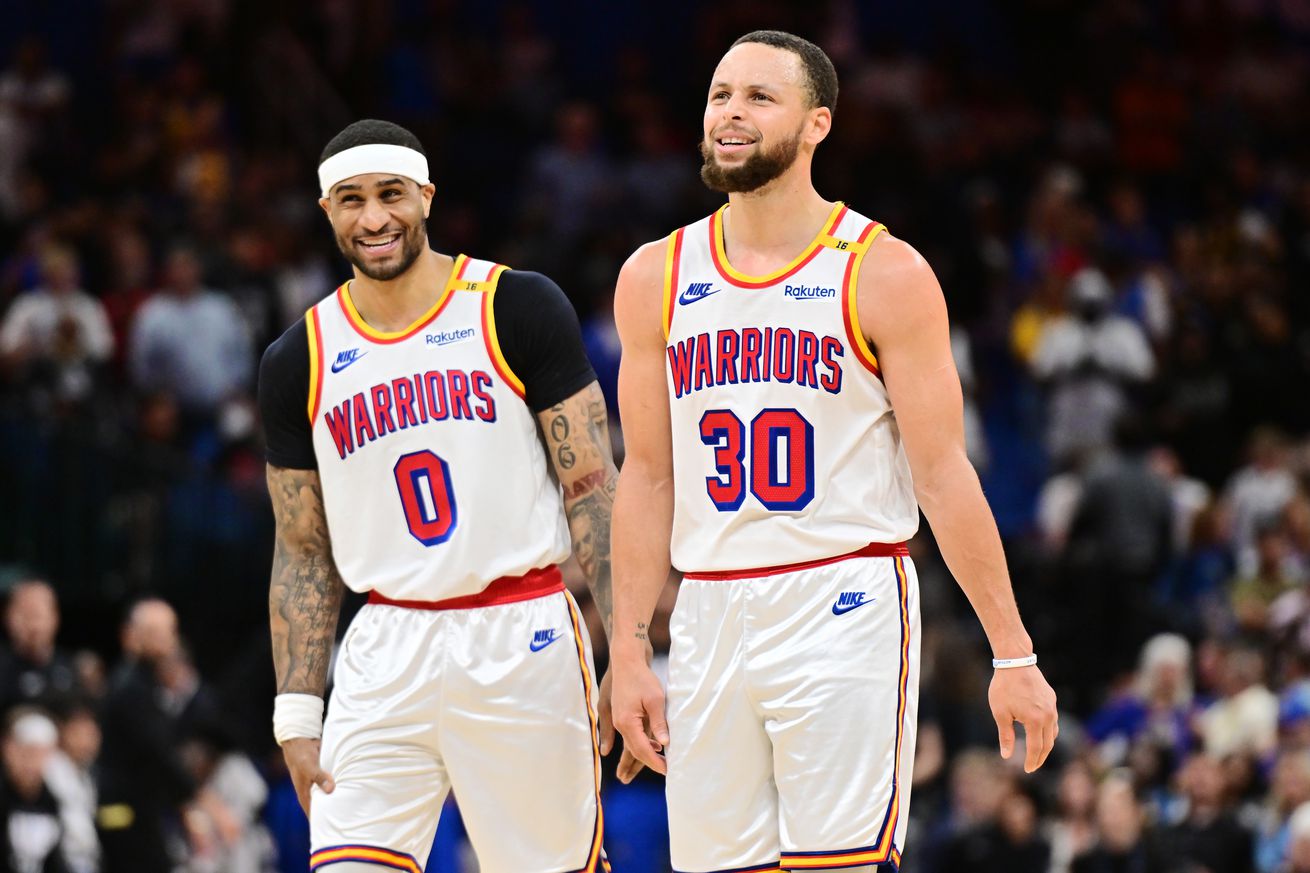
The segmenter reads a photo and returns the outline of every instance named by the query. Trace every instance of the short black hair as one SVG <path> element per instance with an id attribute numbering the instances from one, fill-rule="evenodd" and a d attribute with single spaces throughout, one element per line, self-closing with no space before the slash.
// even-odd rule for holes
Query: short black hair
<path id="1" fill-rule="evenodd" d="M 356 146 L 374 144 L 397 145 L 410 148 L 427 157 L 420 141 L 411 131 L 392 122 L 374 119 L 362 119 L 349 125 L 331 139 L 325 147 L 320 157 L 320 164 L 334 155 Z"/>
<path id="2" fill-rule="evenodd" d="M 832 61 L 819 46 L 799 36 L 786 32 L 774 30 L 757 30 L 738 38 L 730 48 L 747 43 L 757 43 L 790 51 L 799 56 L 805 69 L 811 108 L 824 107 L 835 113 L 838 91 L 838 77 Z"/>

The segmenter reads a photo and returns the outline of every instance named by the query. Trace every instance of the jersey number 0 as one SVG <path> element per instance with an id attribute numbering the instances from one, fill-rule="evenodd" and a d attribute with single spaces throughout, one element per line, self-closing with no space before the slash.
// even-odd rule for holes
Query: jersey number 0
<path id="1" fill-rule="evenodd" d="M 453 533 L 458 521 L 457 507 L 446 461 L 431 451 L 423 450 L 401 455 L 394 468 L 395 479 L 409 531 L 414 538 L 424 545 L 430 547 L 446 542 Z"/>

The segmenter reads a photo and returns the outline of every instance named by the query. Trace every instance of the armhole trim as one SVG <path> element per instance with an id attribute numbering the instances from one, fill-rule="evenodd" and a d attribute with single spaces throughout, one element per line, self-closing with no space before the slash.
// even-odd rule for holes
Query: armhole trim
<path id="1" fill-rule="evenodd" d="M 309 355 L 309 380 L 307 410 L 311 429 L 317 417 L 322 391 L 323 371 L 322 367 L 323 349 L 322 336 L 317 305 L 307 311 L 305 319 L 307 332 Z"/>
<path id="2" fill-rule="evenodd" d="M 858 358 L 865 368 L 882 380 L 879 362 L 873 350 L 870 346 L 860 323 L 858 311 L 858 283 L 861 264 L 872 242 L 886 227 L 880 223 L 875 221 L 867 225 L 859 237 L 855 248 L 848 261 L 844 281 L 844 294 L 843 317 L 848 339 Z"/>
<path id="3" fill-rule="evenodd" d="M 662 330 L 664 338 L 667 344 L 670 336 L 675 303 L 675 296 L 683 236 L 685 228 L 680 228 L 669 236 L 666 251 L 662 296 Z"/>
<path id="4" fill-rule="evenodd" d="M 494 318 L 494 298 L 500 278 L 508 268 L 499 264 L 494 266 L 486 280 L 474 283 L 475 289 L 483 293 L 482 310 L 482 322 L 484 339 L 488 353 L 497 372 L 515 394 L 522 400 L 526 399 L 524 383 L 512 370 L 501 349 Z"/>

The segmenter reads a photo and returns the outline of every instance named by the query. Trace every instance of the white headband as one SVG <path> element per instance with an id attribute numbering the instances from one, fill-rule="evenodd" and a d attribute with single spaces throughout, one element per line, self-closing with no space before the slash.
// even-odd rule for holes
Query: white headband
<path id="1" fill-rule="evenodd" d="M 427 158 L 418 151 L 405 146 L 375 143 L 352 147 L 329 157 L 320 164 L 318 172 L 322 197 L 327 198 L 332 187 L 344 180 L 354 176 L 369 173 L 388 173 L 412 179 L 421 186 L 429 183 Z"/>

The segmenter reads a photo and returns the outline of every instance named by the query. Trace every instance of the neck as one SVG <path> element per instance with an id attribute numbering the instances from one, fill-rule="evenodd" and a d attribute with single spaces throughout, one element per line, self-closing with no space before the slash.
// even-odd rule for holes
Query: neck
<path id="1" fill-rule="evenodd" d="M 454 261 L 452 257 L 427 248 L 404 273 L 391 280 L 379 281 L 365 276 L 356 267 L 354 280 L 350 284 L 350 296 L 358 312 L 371 327 L 386 332 L 402 331 L 427 312 L 438 300 L 449 280 Z"/>
<path id="2" fill-rule="evenodd" d="M 780 177 L 755 191 L 729 194 L 729 208 L 724 224 L 724 242 L 730 256 L 735 248 L 765 255 L 776 253 L 793 256 L 807 245 L 822 228 L 834 204 L 820 196 L 810 181 L 808 169 L 795 165 Z"/>

